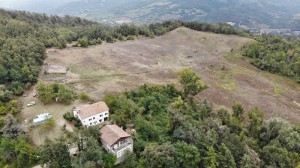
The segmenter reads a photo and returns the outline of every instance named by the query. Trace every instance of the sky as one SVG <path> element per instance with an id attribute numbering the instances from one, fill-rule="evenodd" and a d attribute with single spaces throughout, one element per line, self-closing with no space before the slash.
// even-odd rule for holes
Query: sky
<path id="1" fill-rule="evenodd" d="M 74 1 L 78 1 L 76 0 L 0 0 L 0 7 L 5 8 L 15 9 L 20 10 L 26 10 L 30 9 L 33 10 L 37 10 L 37 12 L 39 7 L 45 8 L 56 7 L 57 7 L 66 3 Z"/>

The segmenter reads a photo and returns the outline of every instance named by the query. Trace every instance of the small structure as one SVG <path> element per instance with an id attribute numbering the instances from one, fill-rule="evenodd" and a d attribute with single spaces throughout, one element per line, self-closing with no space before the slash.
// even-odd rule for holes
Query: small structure
<path id="1" fill-rule="evenodd" d="M 133 141 L 130 135 L 117 125 L 105 125 L 100 131 L 100 139 L 102 143 L 102 146 L 109 152 L 116 156 L 117 158 L 116 164 L 120 163 L 121 162 L 126 151 L 128 151 L 132 152 L 133 150 Z"/>
<path id="2" fill-rule="evenodd" d="M 76 117 L 81 121 L 82 125 L 89 127 L 90 126 L 97 125 L 104 122 L 105 121 L 107 121 L 109 117 L 109 109 L 105 102 L 102 101 L 100 102 L 89 105 L 85 105 L 74 109 L 73 111 L 74 117 Z"/>
<path id="3" fill-rule="evenodd" d="M 46 68 L 46 73 L 51 74 L 66 74 L 67 72 L 67 67 L 63 66 L 49 65 L 47 65 Z"/>
<path id="4" fill-rule="evenodd" d="M 48 119 L 52 118 L 52 115 L 48 113 L 44 113 L 44 114 L 37 115 L 37 118 L 33 119 L 33 124 L 38 124 L 46 122 Z"/>

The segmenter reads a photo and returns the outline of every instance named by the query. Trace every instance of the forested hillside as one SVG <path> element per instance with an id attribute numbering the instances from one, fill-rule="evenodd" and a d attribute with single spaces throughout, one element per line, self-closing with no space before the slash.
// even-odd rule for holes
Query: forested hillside
<path id="1" fill-rule="evenodd" d="M 209 31 L 217 33 L 232 34 L 240 35 L 245 33 L 241 30 L 234 29 L 230 26 L 225 24 L 209 24 L 193 22 L 169 21 L 162 23 L 146 25 L 147 26 L 124 25 L 114 27 L 100 24 L 76 17 L 64 16 L 66 17 L 48 16 L 44 14 L 40 14 L 23 12 L 9 12 L 4 10 L 0 10 L 0 15 L 1 19 L 0 30 L 3 33 L 0 35 L 1 43 L 1 51 L 0 84 L 5 84 L 6 88 L 17 95 L 22 95 L 24 87 L 28 87 L 37 80 L 39 68 L 46 56 L 45 53 L 45 48 L 53 47 L 60 48 L 65 48 L 67 44 L 76 41 L 78 42 L 73 45 L 84 47 L 89 45 L 100 44 L 104 41 L 112 43 L 117 40 L 128 40 L 133 39 L 138 36 L 154 37 L 156 35 L 161 35 L 178 27 L 184 25 L 193 29 L 197 29 L 203 31 Z"/>
<path id="2" fill-rule="evenodd" d="M 73 17 L 67 16 L 63 17 L 53 16 L 48 16 L 44 14 L 40 14 L 24 12 L 0 10 L 0 31 L 2 32 L 0 35 L 0 63 L 0 84 L 3 91 L 1 95 L 1 102 L 5 104 L 11 100 L 11 95 L 23 95 L 24 89 L 28 88 L 37 81 L 41 65 L 46 57 L 45 49 L 50 47 L 65 48 L 68 43 L 75 42 L 74 46 L 78 46 L 85 47 L 89 45 L 101 44 L 104 41 L 111 43 L 117 40 L 131 40 L 139 36 L 153 37 L 159 35 L 161 35 L 178 27 L 183 26 L 202 31 L 208 31 L 217 33 L 243 35 L 246 32 L 233 28 L 226 24 L 210 24 L 194 22 L 168 21 L 161 23 L 147 25 L 143 26 L 127 25 L 117 26 L 113 27 L 93 22 L 77 17 Z M 1 108 L 3 115 L 12 109 Z"/>
<path id="3" fill-rule="evenodd" d="M 269 36 L 259 36 L 255 38 L 258 41 L 246 47 L 244 55 L 251 58 L 251 63 L 255 66 L 263 70 L 278 74 L 292 78 L 297 82 L 300 83 L 300 46 L 299 48 L 300 41 L 299 39 L 289 38 L 285 38 Z"/>
<path id="4" fill-rule="evenodd" d="M 176 88 L 173 84 L 162 86 L 152 86 L 142 85 L 139 89 L 116 94 L 112 93 L 105 96 L 105 100 L 110 107 L 112 121 L 125 128 L 129 124 L 133 124 L 136 131 L 134 138 L 134 153 L 128 155 L 126 161 L 115 167 L 249 167 L 277 167 L 288 168 L 296 167 L 300 161 L 299 155 L 300 151 L 300 133 L 299 128 L 293 126 L 283 119 L 275 118 L 264 120 L 263 112 L 255 107 L 246 114 L 241 104 L 235 103 L 232 108 L 233 114 L 224 109 L 216 110 L 208 101 L 200 102 L 193 97 L 207 87 L 191 69 L 183 69 L 178 73 L 181 89 Z M 195 22 L 170 21 L 142 26 L 130 25 L 124 25 L 113 27 L 70 16 L 62 17 L 23 12 L 0 10 L 0 131 L 0 167 L 31 167 L 37 164 L 47 164 L 51 167 L 114 167 L 115 158 L 103 150 L 99 141 L 99 127 L 80 128 L 72 133 L 66 130 L 62 138 L 58 140 L 46 140 L 44 145 L 38 147 L 33 145 L 28 133 L 15 117 L 21 111 L 21 105 L 14 96 L 22 95 L 31 85 L 36 83 L 39 77 L 40 68 L 46 57 L 45 49 L 50 47 L 65 48 L 70 43 L 75 47 L 85 47 L 89 45 L 101 44 L 103 42 L 112 43 L 116 41 L 133 40 L 139 36 L 154 37 L 183 26 L 196 30 L 225 34 L 231 34 L 249 37 L 248 33 L 225 24 L 211 24 Z M 257 44 L 245 49 L 248 56 L 259 62 L 264 61 L 263 48 L 273 57 L 273 51 L 287 53 L 287 59 L 283 56 L 282 60 L 287 61 L 277 66 L 286 65 L 292 77 L 299 74 L 295 68 L 298 63 L 298 52 L 297 45 L 286 41 L 280 38 L 266 41 L 262 37 Z M 74 143 L 82 143 L 83 139 L 88 147 L 80 150 L 80 156 L 71 159 L 67 149 L 67 144 Z M 57 85 L 55 84 L 50 87 L 40 85 L 39 90 L 45 90 L 49 89 L 57 91 Z M 53 96 L 48 98 L 50 103 L 57 98 Z M 269 44 L 278 42 L 274 49 Z M 61 86 L 60 90 L 67 90 Z M 268 67 L 273 68 L 273 64 Z"/>

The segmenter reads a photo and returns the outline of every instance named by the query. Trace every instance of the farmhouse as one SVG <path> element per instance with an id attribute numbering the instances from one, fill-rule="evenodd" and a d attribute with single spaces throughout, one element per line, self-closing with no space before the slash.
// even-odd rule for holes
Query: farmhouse
<path id="1" fill-rule="evenodd" d="M 132 152 L 133 150 L 133 141 L 130 135 L 117 125 L 105 125 L 100 131 L 100 137 L 102 144 L 103 147 L 109 152 L 116 156 L 117 158 L 116 164 L 120 163 L 122 160 L 122 158 L 126 151 L 128 151 Z"/>
<path id="2" fill-rule="evenodd" d="M 74 117 L 76 117 L 81 121 L 82 125 L 89 127 L 90 126 L 97 125 L 104 122 L 105 121 L 107 121 L 109 116 L 109 109 L 105 102 L 101 102 L 103 101 L 89 105 L 85 105 L 77 108 L 73 110 Z"/>

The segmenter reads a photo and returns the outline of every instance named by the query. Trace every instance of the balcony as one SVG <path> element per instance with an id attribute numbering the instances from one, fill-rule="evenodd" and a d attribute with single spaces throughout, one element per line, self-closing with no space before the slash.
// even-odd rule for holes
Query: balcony
<path id="1" fill-rule="evenodd" d="M 116 153 L 121 150 L 127 147 L 132 144 L 131 142 L 127 141 L 127 142 L 121 145 L 118 145 L 118 147 L 113 147 L 112 149 L 114 153 Z"/>

